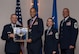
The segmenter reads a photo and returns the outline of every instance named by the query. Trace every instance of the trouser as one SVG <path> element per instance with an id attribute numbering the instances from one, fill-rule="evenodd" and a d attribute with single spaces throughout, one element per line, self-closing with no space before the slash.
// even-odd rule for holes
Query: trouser
<path id="1" fill-rule="evenodd" d="M 8 53 L 8 52 L 5 54 L 21 54 L 19 53 Z"/>
<path id="2" fill-rule="evenodd" d="M 59 54 L 59 50 L 57 49 L 58 50 L 53 50 L 49 48 L 45 48 L 44 50 L 45 54 L 53 54 L 53 51 L 57 51 L 56 52 L 55 54 Z"/>
<path id="3" fill-rule="evenodd" d="M 74 54 L 74 49 L 61 49 L 61 54 Z"/>
<path id="4" fill-rule="evenodd" d="M 45 51 L 45 54 L 52 54 L 52 51 Z M 58 52 L 57 50 L 55 54 L 59 54 L 59 50 Z"/>
<path id="5" fill-rule="evenodd" d="M 30 47 L 27 48 L 28 54 L 40 54 L 41 52 L 41 50 L 40 52 L 41 48 L 28 48 Z"/>

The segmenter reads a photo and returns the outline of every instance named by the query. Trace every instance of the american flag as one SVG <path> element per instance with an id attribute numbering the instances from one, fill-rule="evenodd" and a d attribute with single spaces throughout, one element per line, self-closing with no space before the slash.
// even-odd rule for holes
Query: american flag
<path id="1" fill-rule="evenodd" d="M 16 6 L 15 13 L 17 16 L 18 20 L 17 24 L 21 25 L 22 26 L 23 26 L 22 19 L 21 11 L 20 0 L 16 0 Z M 21 49 L 20 54 L 24 54 L 24 47 L 21 43 Z"/>
<path id="2" fill-rule="evenodd" d="M 23 26 L 22 19 L 21 11 L 20 0 L 16 0 L 16 7 L 15 14 L 16 14 L 18 18 L 18 22 L 17 23 L 22 26 Z"/>

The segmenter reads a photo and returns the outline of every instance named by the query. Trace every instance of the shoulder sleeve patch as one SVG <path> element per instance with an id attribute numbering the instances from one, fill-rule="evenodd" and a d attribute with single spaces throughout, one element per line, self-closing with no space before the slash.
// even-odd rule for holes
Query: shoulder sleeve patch
<path id="1" fill-rule="evenodd" d="M 55 38 L 58 39 L 59 39 L 58 33 L 59 32 L 55 33 Z"/>
<path id="2" fill-rule="evenodd" d="M 75 22 L 74 24 L 74 28 L 77 29 L 78 27 L 78 22 Z"/>

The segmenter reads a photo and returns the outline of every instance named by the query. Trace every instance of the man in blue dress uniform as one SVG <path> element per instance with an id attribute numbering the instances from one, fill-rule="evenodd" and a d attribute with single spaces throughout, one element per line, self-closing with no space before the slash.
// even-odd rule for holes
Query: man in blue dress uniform
<path id="1" fill-rule="evenodd" d="M 60 30 L 58 31 L 60 31 L 59 35 L 59 39 L 61 51 L 61 54 L 74 54 L 74 50 L 76 45 L 76 43 L 78 32 L 78 23 L 76 19 L 70 17 L 69 13 L 69 9 L 68 8 L 64 8 L 63 11 L 63 15 L 64 19 L 60 22 Z"/>
<path id="2" fill-rule="evenodd" d="M 17 20 L 17 16 L 14 14 L 12 14 L 10 20 L 11 18 L 11 23 L 4 26 L 2 34 L 1 39 L 6 40 L 5 49 L 5 54 L 19 54 L 20 52 L 20 43 L 14 42 L 13 39 L 15 36 L 13 30 L 14 27 L 21 27 L 21 26 L 16 24 Z"/>
<path id="3" fill-rule="evenodd" d="M 27 23 L 28 25 L 29 30 L 28 35 L 27 46 L 28 54 L 40 54 L 40 51 L 42 47 L 42 38 L 44 27 L 43 28 L 43 23 L 42 19 L 37 17 L 36 14 L 37 13 L 35 8 L 31 8 L 30 11 L 31 19 L 29 19 Z"/>

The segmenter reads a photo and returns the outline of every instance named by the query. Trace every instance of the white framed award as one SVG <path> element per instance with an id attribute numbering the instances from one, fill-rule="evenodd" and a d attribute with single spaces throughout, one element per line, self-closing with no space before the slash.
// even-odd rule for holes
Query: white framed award
<path id="1" fill-rule="evenodd" d="M 16 28 L 13 28 L 15 36 L 14 39 L 15 42 L 22 42 L 26 41 L 28 34 L 28 28 L 18 27 L 14 27 Z"/>

